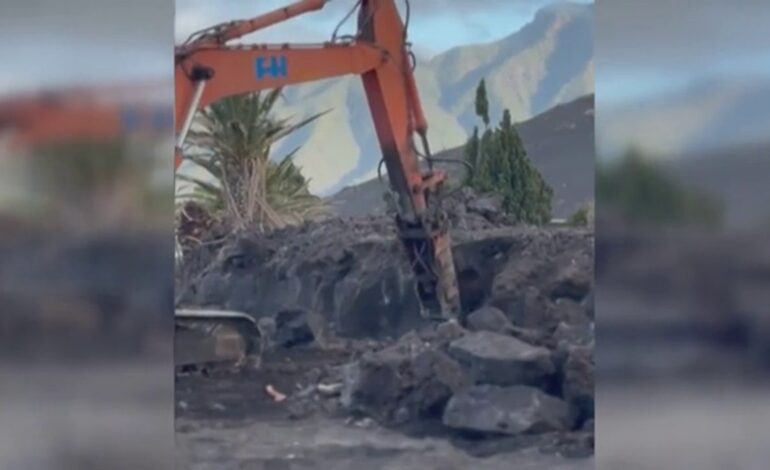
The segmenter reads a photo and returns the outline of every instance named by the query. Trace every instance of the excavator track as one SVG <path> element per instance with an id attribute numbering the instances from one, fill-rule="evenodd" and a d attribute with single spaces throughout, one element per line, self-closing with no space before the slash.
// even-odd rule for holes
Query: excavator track
<path id="1" fill-rule="evenodd" d="M 261 336 L 257 321 L 248 314 L 236 311 L 205 309 L 177 309 L 175 313 L 175 329 L 174 360 L 176 370 L 182 372 L 214 367 L 224 367 L 241 364 L 245 361 L 258 356 L 260 352 Z"/>

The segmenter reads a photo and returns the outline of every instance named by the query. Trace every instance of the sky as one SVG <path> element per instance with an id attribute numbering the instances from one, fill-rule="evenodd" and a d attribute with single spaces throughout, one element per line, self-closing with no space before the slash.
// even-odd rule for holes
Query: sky
<path id="1" fill-rule="evenodd" d="M 135 81 L 147 77 L 171 77 L 172 69 L 169 59 L 175 39 L 183 38 L 193 30 L 221 21 L 251 16 L 286 4 L 286 0 L 177 0 L 175 7 L 173 0 L 4 0 L 0 17 L 0 94 L 43 87 L 106 81 Z M 599 0 L 596 10 L 596 75 L 597 99 L 609 103 L 629 102 L 686 87 L 699 80 L 750 74 L 770 77 L 770 3 L 766 0 Z M 410 37 L 418 54 L 425 58 L 459 44 L 492 41 L 517 30 L 532 18 L 535 11 L 554 0 L 411 0 L 413 12 Z M 315 41 L 327 39 L 337 22 L 353 4 L 355 0 L 331 0 L 323 11 L 307 14 L 248 39 L 258 41 Z"/>
<path id="2" fill-rule="evenodd" d="M 595 53 L 596 67 L 596 91 L 599 104 L 620 105 L 676 92 L 692 86 L 702 81 L 718 79 L 730 80 L 747 75 L 770 79 L 770 3 L 766 0 L 644 0 L 601 0 L 596 9 Z"/>
<path id="3" fill-rule="evenodd" d="M 419 55 L 428 57 L 460 45 L 493 41 L 511 34 L 533 19 L 535 11 L 555 1 L 553 0 L 411 0 L 410 39 Z M 226 3 L 209 0 L 177 0 L 176 41 L 184 40 L 190 33 L 207 25 L 236 18 L 245 18 L 286 5 L 286 0 L 264 0 L 257 2 L 246 0 L 234 0 Z M 339 22 L 355 3 L 355 0 L 332 0 L 323 10 L 306 14 L 248 37 L 249 42 L 317 42 L 327 40 Z M 350 32 L 354 30 L 356 20 L 354 15 L 345 25 L 342 32 Z M 405 0 L 396 0 L 404 16 Z M 578 0 L 574 3 L 592 3 L 592 0 Z"/>
<path id="4" fill-rule="evenodd" d="M 90 84 L 108 81 L 131 82 L 147 79 L 171 78 L 173 43 L 196 29 L 222 21 L 250 17 L 287 4 L 292 0 L 177 0 L 176 5 L 170 0 L 4 0 L 0 17 L 0 60 L 4 64 L 0 71 L 0 95 L 49 87 Z M 411 40 L 417 53 L 424 58 L 457 45 L 491 41 L 512 33 L 528 22 L 536 11 L 555 0 L 412 0 Z M 353 5 L 356 0 L 331 0 L 324 10 L 308 14 L 248 38 L 260 42 L 302 42 L 327 40 L 338 22 Z M 354 17 L 347 25 L 353 27 Z"/>
<path id="5" fill-rule="evenodd" d="M 108 1 L 104 0 L 4 0 L 0 13 L 0 60 L 4 65 L 0 69 L 0 95 L 52 86 L 86 85 L 108 81 L 117 82 L 133 82 L 150 78 L 154 80 L 167 77 L 171 86 L 173 65 L 169 58 L 172 53 L 173 32 L 170 26 L 175 9 L 170 1 L 152 0 Z"/>

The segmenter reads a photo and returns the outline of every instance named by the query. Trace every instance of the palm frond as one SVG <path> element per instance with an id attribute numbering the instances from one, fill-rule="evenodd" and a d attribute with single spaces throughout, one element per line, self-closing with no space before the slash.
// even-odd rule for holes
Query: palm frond
<path id="1" fill-rule="evenodd" d="M 271 114 L 283 91 L 279 88 L 271 91 L 228 97 L 212 104 L 200 113 L 194 129 L 187 136 L 196 152 L 186 157 L 207 172 L 206 178 L 197 178 L 180 175 L 180 180 L 190 183 L 192 190 L 178 197 L 191 197 L 226 214 L 235 228 L 244 228 L 249 225 L 265 228 L 279 227 L 289 223 L 297 223 L 308 217 L 323 213 L 326 209 L 321 199 L 311 194 L 308 187 L 309 181 L 292 161 L 299 148 L 295 148 L 278 161 L 270 160 L 270 154 L 274 144 L 327 114 L 330 110 L 317 113 L 296 123 L 288 119 L 275 118 Z"/>

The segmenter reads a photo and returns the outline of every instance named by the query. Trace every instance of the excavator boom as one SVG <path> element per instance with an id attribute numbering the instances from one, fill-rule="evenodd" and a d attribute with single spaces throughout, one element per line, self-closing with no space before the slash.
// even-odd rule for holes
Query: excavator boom
<path id="1" fill-rule="evenodd" d="M 276 9 L 268 13 L 246 20 L 242 20 L 223 23 L 203 31 L 200 36 L 191 38 L 191 49 L 206 43 L 218 45 L 222 45 L 229 41 L 246 35 L 308 12 L 322 9 L 329 0 L 302 0 L 293 4 Z M 184 50 L 185 46 L 182 46 L 176 50 Z"/>

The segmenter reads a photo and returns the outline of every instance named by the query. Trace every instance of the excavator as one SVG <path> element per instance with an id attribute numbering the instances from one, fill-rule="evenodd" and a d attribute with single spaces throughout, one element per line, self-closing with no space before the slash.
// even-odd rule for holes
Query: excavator
<path id="1" fill-rule="evenodd" d="M 361 78 L 382 155 L 380 165 L 385 164 L 391 192 L 395 197 L 397 233 L 413 271 L 424 316 L 436 319 L 457 317 L 461 307 L 446 215 L 440 207 L 440 195 L 447 177 L 445 172 L 434 167 L 427 136 L 428 126 L 421 104 L 413 72 L 415 63 L 407 35 L 410 12 L 408 0 L 405 4 L 405 22 L 401 17 L 395 0 L 358 0 L 337 28 L 330 41 L 320 44 L 255 44 L 233 43 L 237 39 L 306 13 L 322 9 L 331 0 L 302 0 L 256 17 L 218 24 L 192 34 L 187 41 L 175 48 L 175 169 L 184 159 L 183 148 L 197 111 L 225 97 L 348 75 L 357 75 Z M 176 313 L 177 331 L 186 324 L 230 321 L 240 324 L 252 322 L 243 313 L 187 309 Z M 339 27 L 357 11 L 357 32 L 352 35 L 338 35 Z M 416 149 L 415 138 L 419 139 L 423 150 Z"/>
<path id="2" fill-rule="evenodd" d="M 167 135 L 173 124 L 173 116 L 168 106 L 151 102 L 137 102 L 136 96 L 152 96 L 164 93 L 166 86 L 161 83 L 146 83 L 64 89 L 3 99 L 0 99 L 0 134 L 9 133 L 10 150 L 20 151 L 69 142 L 111 142 L 126 136 L 157 137 Z"/>

